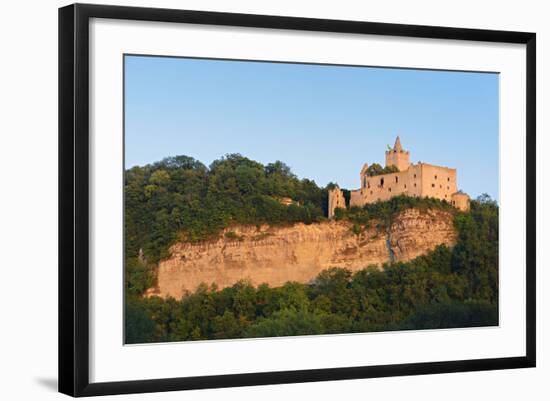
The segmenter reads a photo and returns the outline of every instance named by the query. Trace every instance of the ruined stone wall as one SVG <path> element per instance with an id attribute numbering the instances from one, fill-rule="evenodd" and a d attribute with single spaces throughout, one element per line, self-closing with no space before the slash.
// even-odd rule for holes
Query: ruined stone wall
<path id="1" fill-rule="evenodd" d="M 450 203 L 452 195 L 457 192 L 456 179 L 456 169 L 430 165 L 424 163 L 420 163 L 415 165 L 410 165 L 406 171 L 375 176 L 367 178 L 367 186 L 358 190 L 351 191 L 350 202 L 350 206 L 362 206 L 366 204 L 381 201 L 386 201 L 398 195 L 404 195 L 416 197 L 431 197 L 444 200 Z"/>
<path id="2" fill-rule="evenodd" d="M 457 192 L 456 175 L 456 169 L 454 169 L 422 163 L 421 166 L 422 171 L 421 180 L 421 196 L 426 197 L 431 197 L 446 201 L 450 203 L 452 195 Z"/>
<path id="3" fill-rule="evenodd" d="M 350 201 L 350 206 L 362 206 L 366 204 L 381 201 L 386 201 L 398 195 L 421 196 L 421 169 L 419 165 L 411 165 L 407 170 L 394 173 L 379 175 L 378 176 L 366 177 L 366 187 L 351 192 Z"/>
<path id="4" fill-rule="evenodd" d="M 408 171 L 408 181 L 407 186 L 409 190 L 408 196 L 422 197 L 422 185 L 423 173 L 422 164 L 419 163 L 415 165 L 411 165 Z"/>
<path id="5" fill-rule="evenodd" d="M 340 208 L 345 209 L 346 205 L 345 198 L 342 190 L 337 187 L 329 190 L 328 197 L 328 218 L 333 218 L 336 208 Z"/>
<path id="6" fill-rule="evenodd" d="M 467 194 L 459 192 L 453 194 L 451 200 L 452 205 L 462 211 L 466 211 L 470 210 L 470 198 Z"/>
<path id="7" fill-rule="evenodd" d="M 408 171 L 365 177 L 366 181 L 366 186 L 358 190 L 352 191 L 350 197 L 350 206 L 362 206 L 365 204 L 388 200 L 395 196 L 407 193 L 408 191 Z"/>
<path id="8" fill-rule="evenodd" d="M 360 173 L 360 189 L 350 191 L 350 206 L 362 207 L 366 204 L 387 201 L 396 196 L 403 195 L 414 197 L 429 197 L 447 201 L 462 210 L 469 210 L 469 196 L 457 192 L 456 169 L 432 165 L 426 163 L 410 164 L 410 153 L 403 149 L 398 135 L 393 148 L 385 152 L 386 160 L 386 166 L 396 166 L 400 172 L 367 177 L 368 164 L 365 163 Z"/>

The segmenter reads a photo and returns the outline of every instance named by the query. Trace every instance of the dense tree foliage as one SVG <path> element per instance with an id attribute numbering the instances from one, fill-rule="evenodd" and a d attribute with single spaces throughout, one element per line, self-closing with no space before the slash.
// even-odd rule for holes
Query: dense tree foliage
<path id="1" fill-rule="evenodd" d="M 315 182 L 307 179 L 298 179 L 285 164 L 279 161 L 264 166 L 238 154 L 230 154 L 212 163 L 209 168 L 192 158 L 185 156 L 170 157 L 154 164 L 141 167 L 133 167 L 125 172 L 125 233 L 127 258 L 138 258 L 141 249 L 143 253 L 140 263 L 132 260 L 130 270 L 136 270 L 136 274 L 142 275 L 161 258 L 167 256 L 169 246 L 178 239 L 189 241 L 201 241 L 217 234 L 224 228 L 234 224 L 281 224 L 299 222 L 310 223 L 322 220 L 326 214 L 327 191 L 318 187 Z M 291 198 L 294 202 L 288 206 L 280 202 L 281 197 Z"/>
<path id="2" fill-rule="evenodd" d="M 367 176 L 375 176 L 385 174 L 394 173 L 399 172 L 399 170 L 395 165 L 391 165 L 384 167 L 377 163 L 372 163 L 367 169 Z"/>
<path id="3" fill-rule="evenodd" d="M 154 285 L 156 263 L 167 254 L 169 245 L 177 240 L 198 241 L 207 239 L 233 224 L 286 224 L 297 222 L 313 223 L 324 219 L 328 186 L 320 189 L 313 181 L 297 178 L 283 162 L 275 162 L 265 166 L 239 155 L 228 155 L 207 167 L 192 158 L 180 156 L 142 167 L 134 167 L 126 172 L 125 192 L 126 246 L 126 342 L 131 343 L 274 336 L 493 325 L 498 324 L 498 205 L 485 196 L 471 202 L 471 212 L 461 213 L 446 203 L 437 200 L 402 197 L 360 208 L 337 210 L 337 219 L 350 219 L 359 229 L 375 221 L 381 224 L 389 223 L 396 213 L 406 208 L 445 208 L 453 212 L 459 240 L 452 249 L 442 246 L 407 263 L 390 263 L 380 268 L 373 266 L 355 272 L 335 267 L 324 271 L 308 284 L 290 282 L 281 287 L 272 288 L 265 284 L 255 287 L 245 281 L 223 289 L 202 285 L 179 300 L 143 297 L 144 291 Z M 278 200 L 288 196 L 294 202 L 286 206 Z"/>

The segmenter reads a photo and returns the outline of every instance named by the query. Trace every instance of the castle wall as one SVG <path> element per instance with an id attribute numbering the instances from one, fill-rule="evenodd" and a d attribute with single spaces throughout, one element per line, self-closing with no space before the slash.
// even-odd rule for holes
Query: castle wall
<path id="1" fill-rule="evenodd" d="M 457 192 L 456 177 L 456 169 L 449 168 L 422 163 L 421 166 L 422 171 L 421 178 L 421 192 L 420 196 L 425 197 L 430 197 L 442 200 L 445 200 L 450 203 L 452 195 Z"/>
<path id="2" fill-rule="evenodd" d="M 361 207 L 365 204 L 388 200 L 395 196 L 402 195 L 415 196 L 419 196 L 421 187 L 420 180 L 420 170 L 415 166 L 410 166 L 409 169 L 395 173 L 366 177 L 367 185 L 359 190 L 351 191 L 350 206 L 357 206 Z"/>
<path id="3" fill-rule="evenodd" d="M 365 201 L 362 192 L 362 190 L 351 190 L 350 193 L 350 207 L 356 206 L 361 207 L 365 204 Z"/>
<path id="4" fill-rule="evenodd" d="M 386 201 L 398 195 L 403 195 L 421 197 L 431 197 L 451 202 L 452 195 L 457 192 L 456 183 L 456 169 L 453 169 L 421 163 L 414 165 L 410 165 L 407 170 L 389 174 L 367 177 L 367 186 L 355 191 L 351 191 L 350 206 L 357 206 L 361 207 L 366 204 L 381 201 Z"/>
<path id="5" fill-rule="evenodd" d="M 387 201 L 396 196 L 404 195 L 414 197 L 429 197 L 446 201 L 462 210 L 469 210 L 470 202 L 468 195 L 457 191 L 456 175 L 456 169 L 433 165 L 424 163 L 410 164 L 410 154 L 402 148 L 399 136 L 398 136 L 392 149 L 385 152 L 386 158 L 386 166 L 397 166 L 399 172 L 367 177 L 368 164 L 365 163 L 360 173 L 360 189 L 350 191 L 350 206 L 362 207 L 366 204 Z M 340 207 L 346 207 L 342 191 L 338 188 L 329 192 L 329 217 L 333 217 L 335 208 Z"/>

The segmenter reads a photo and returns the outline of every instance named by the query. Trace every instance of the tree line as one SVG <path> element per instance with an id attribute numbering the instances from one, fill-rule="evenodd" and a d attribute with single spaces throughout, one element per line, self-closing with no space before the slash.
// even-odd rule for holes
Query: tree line
<path id="1" fill-rule="evenodd" d="M 176 240 L 195 241 L 205 240 L 233 224 L 281 224 L 298 222 L 313 223 L 325 218 L 327 210 L 327 190 L 316 185 L 314 181 L 306 179 L 298 179 L 284 163 L 278 161 L 264 165 L 237 154 L 230 154 L 213 162 L 208 168 L 200 162 L 190 157 L 184 156 L 171 157 L 150 165 L 133 167 L 125 172 L 125 227 L 127 255 L 137 257 L 140 249 L 148 260 L 155 262 L 167 255 L 169 245 Z M 294 202 L 290 205 L 285 205 L 280 202 L 281 197 L 290 197 Z"/>

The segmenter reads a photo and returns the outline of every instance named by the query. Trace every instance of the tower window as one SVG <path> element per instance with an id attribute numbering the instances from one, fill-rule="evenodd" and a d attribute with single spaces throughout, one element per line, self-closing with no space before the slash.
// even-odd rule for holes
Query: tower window
<path id="1" fill-rule="evenodd" d="M 450 180 L 449 176 L 447 179 L 448 183 Z"/>
<path id="2" fill-rule="evenodd" d="M 442 185 L 440 185 L 440 190 L 442 187 Z"/>
<path id="3" fill-rule="evenodd" d="M 373 191 L 370 191 L 371 196 L 373 193 Z"/>
<path id="4" fill-rule="evenodd" d="M 416 185 L 418 184 L 414 183 L 414 187 L 418 186 Z"/>
<path id="5" fill-rule="evenodd" d="M 432 188 L 435 188 L 435 184 L 433 183 L 431 184 Z"/>
<path id="6" fill-rule="evenodd" d="M 435 180 L 437 180 L 437 175 L 434 176 Z"/>
<path id="7" fill-rule="evenodd" d="M 398 183 L 398 176 L 395 176 L 395 182 Z"/>
<path id="8" fill-rule="evenodd" d="M 448 185 L 447 188 L 448 191 L 450 189 Z"/>
<path id="9" fill-rule="evenodd" d="M 414 176 L 415 180 L 417 176 L 416 175 L 415 173 Z"/>
<path id="10" fill-rule="evenodd" d="M 405 183 L 404 186 L 405 190 L 407 187 L 407 185 Z"/>
<path id="11" fill-rule="evenodd" d="M 384 180 L 382 177 L 380 180 L 380 186 L 382 186 L 383 188 L 384 184 Z"/>
<path id="12" fill-rule="evenodd" d="M 391 192 L 391 188 L 388 188 L 389 192 Z"/>

